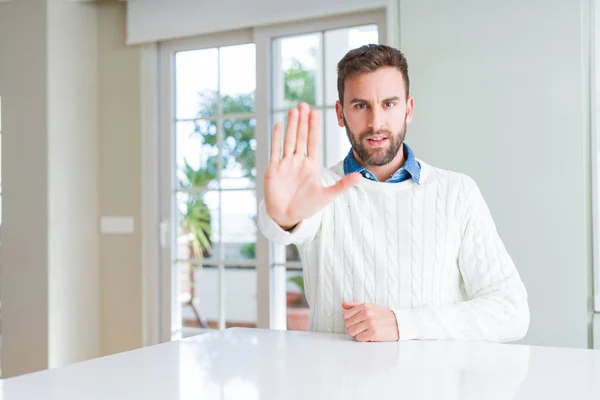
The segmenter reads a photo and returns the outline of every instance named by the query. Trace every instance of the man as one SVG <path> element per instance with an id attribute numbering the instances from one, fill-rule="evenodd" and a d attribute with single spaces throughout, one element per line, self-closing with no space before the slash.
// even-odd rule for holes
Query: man
<path id="1" fill-rule="evenodd" d="M 412 119 L 414 100 L 409 94 L 408 66 L 404 55 L 396 49 L 381 45 L 367 45 L 349 52 L 338 64 L 338 100 L 336 110 L 339 125 L 346 129 L 352 148 L 345 159 L 330 169 L 322 170 L 319 159 L 319 116 L 304 103 L 290 111 L 282 150 L 282 126 L 276 123 L 273 133 L 270 164 L 265 175 L 264 199 L 259 209 L 259 228 L 266 237 L 280 244 L 297 244 L 302 258 L 307 299 L 311 307 L 310 331 L 347 333 L 358 341 L 388 341 L 422 339 L 447 339 L 503 342 L 520 339 L 526 334 L 529 324 L 527 293 L 518 273 L 499 236 L 487 206 L 475 182 L 465 175 L 436 168 L 416 158 L 404 140 L 407 125 Z"/>

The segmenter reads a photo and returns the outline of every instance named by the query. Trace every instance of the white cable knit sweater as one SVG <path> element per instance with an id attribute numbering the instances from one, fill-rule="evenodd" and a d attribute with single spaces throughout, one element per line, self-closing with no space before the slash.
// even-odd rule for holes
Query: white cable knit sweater
<path id="1" fill-rule="evenodd" d="M 475 182 L 464 175 L 432 167 L 420 160 L 421 168 L 420 186 L 411 179 L 395 184 L 376 182 L 363 178 L 357 185 L 338 197 L 318 214 L 301 222 L 292 232 L 285 232 L 267 215 L 264 200 L 259 208 L 259 228 L 267 238 L 284 245 L 295 243 L 299 248 L 303 264 L 306 296 L 311 308 L 310 331 L 345 333 L 341 302 L 348 301 L 373 303 L 392 310 L 396 316 L 401 340 L 424 339 L 445 339 L 495 341 L 503 342 L 520 339 L 526 334 L 529 324 L 527 293 L 516 268 L 499 237 L 488 208 Z M 342 162 L 329 169 L 323 170 L 323 184 L 332 185 L 344 175 Z"/>

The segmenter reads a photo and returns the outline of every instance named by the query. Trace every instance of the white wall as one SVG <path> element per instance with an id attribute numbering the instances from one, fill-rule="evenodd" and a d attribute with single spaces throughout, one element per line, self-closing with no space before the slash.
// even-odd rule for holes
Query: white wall
<path id="1" fill-rule="evenodd" d="M 328 1 L 312 0 L 306 0 L 300 3 L 294 1 L 268 0 L 253 1 L 243 0 L 200 1 L 194 0 L 143 0 L 143 1 L 127 1 L 127 43 L 132 44 L 157 41 L 217 32 L 318 17 L 358 11 L 386 5 L 394 0 L 332 0 Z"/>
<path id="2" fill-rule="evenodd" d="M 47 148 L 47 87 L 46 6 L 45 1 L 16 1 L 0 3 L 0 95 L 2 99 L 2 183 L 3 195 L 2 247 L 0 253 L 1 276 L 0 281 L 0 301 L 2 305 L 2 371 L 4 376 L 16 375 L 24 372 L 46 368 L 48 364 L 48 258 Z"/>
<path id="3" fill-rule="evenodd" d="M 125 4 L 121 2 L 99 4 L 58 0 L 0 1 L 0 93 L 3 109 L 3 213 L 0 292 L 2 308 L 2 376 L 16 375 L 93 357 L 138 348 L 143 345 L 141 288 L 142 284 L 140 216 L 141 203 L 140 46 L 125 46 Z M 136 227 L 135 234 L 123 236 L 98 236 L 99 215 L 134 216 Z"/>
<path id="4" fill-rule="evenodd" d="M 98 356 L 100 347 L 98 283 L 97 184 L 96 135 L 97 128 L 96 59 L 96 14 L 92 5 L 74 2 L 33 0 L 0 3 L 0 53 L 3 59 L 0 74 L 0 95 L 3 99 L 3 238 L 1 251 L 2 357 L 3 376 L 11 376 L 57 366 Z"/>
<path id="5" fill-rule="evenodd" d="M 141 190 L 142 173 L 141 146 L 141 47 L 125 45 L 125 5 L 122 1 L 98 5 L 98 76 L 99 128 L 98 147 L 99 176 L 98 187 L 100 216 L 130 216 L 134 217 L 135 233 L 128 235 L 104 235 L 100 236 L 101 328 L 102 343 L 101 350 L 103 355 L 134 349 L 142 346 L 142 281 L 140 215 L 142 207 Z"/>
<path id="6" fill-rule="evenodd" d="M 523 1 L 459 0 L 441 1 L 401 1 L 401 47 L 408 59 L 416 104 L 414 120 L 407 133 L 407 142 L 413 146 L 418 157 L 434 165 L 467 173 L 476 179 L 490 207 L 500 233 L 528 288 L 531 311 L 531 327 L 524 342 L 540 345 L 588 347 L 591 303 L 591 248 L 589 101 L 586 54 L 588 1 L 540 0 Z"/>
<path id="7" fill-rule="evenodd" d="M 50 0 L 48 4 L 48 54 L 48 162 L 49 300 L 49 368 L 99 356 L 100 350 L 98 220 L 98 168 L 97 145 L 98 118 L 97 71 L 97 14 L 94 5 L 58 0 Z"/>

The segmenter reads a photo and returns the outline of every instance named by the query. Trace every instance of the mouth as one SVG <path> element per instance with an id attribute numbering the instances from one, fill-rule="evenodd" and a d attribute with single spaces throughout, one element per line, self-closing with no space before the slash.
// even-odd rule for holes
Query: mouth
<path id="1" fill-rule="evenodd" d="M 379 135 L 375 135 L 366 139 L 368 144 L 370 145 L 370 147 L 376 148 L 381 147 L 386 144 L 388 140 L 385 136 Z"/>

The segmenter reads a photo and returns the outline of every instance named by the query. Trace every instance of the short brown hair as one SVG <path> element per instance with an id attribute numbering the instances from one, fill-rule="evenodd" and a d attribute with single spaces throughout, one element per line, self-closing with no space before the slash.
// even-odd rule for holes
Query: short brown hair
<path id="1" fill-rule="evenodd" d="M 363 73 L 372 72 L 380 68 L 389 66 L 397 68 L 402 73 L 407 99 L 409 95 L 409 82 L 407 61 L 403 53 L 393 47 L 377 44 L 368 44 L 352 50 L 347 53 L 339 62 L 337 66 L 338 78 L 337 84 L 339 99 L 342 105 L 345 86 L 345 80 L 350 77 Z"/>

